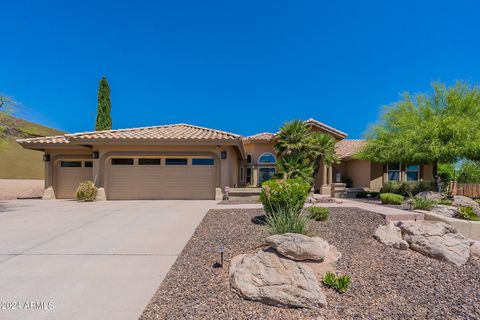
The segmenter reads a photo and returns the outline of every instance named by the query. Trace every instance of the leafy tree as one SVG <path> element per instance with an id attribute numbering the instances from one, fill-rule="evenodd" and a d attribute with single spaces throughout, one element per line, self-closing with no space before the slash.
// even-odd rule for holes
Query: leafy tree
<path id="1" fill-rule="evenodd" d="M 458 176 L 457 180 L 458 182 L 467 183 L 480 183 L 480 162 L 476 161 L 466 160 L 468 161 L 462 161 L 458 172 Z"/>
<path id="2" fill-rule="evenodd" d="M 314 176 L 318 171 L 321 162 L 330 165 L 339 161 L 339 159 L 335 152 L 335 139 L 328 135 L 318 132 L 311 132 L 309 128 L 303 120 L 294 120 L 284 124 L 277 135 L 274 147 L 280 160 L 278 164 L 278 171 L 286 177 L 309 177 L 306 181 L 312 182 Z"/>
<path id="3" fill-rule="evenodd" d="M 6 114 L 11 114 L 18 105 L 18 102 L 6 96 L 0 95 L 0 112 Z"/>
<path id="4" fill-rule="evenodd" d="M 418 94 L 413 96 L 405 92 L 402 100 L 386 108 L 377 124 L 373 125 L 366 134 L 367 144 L 355 158 L 370 160 L 383 163 L 402 162 L 414 164 L 433 163 L 435 181 L 438 182 L 438 163 L 454 163 L 461 159 L 480 159 L 480 88 L 476 86 L 471 86 L 463 82 L 458 82 L 453 86 L 448 88 L 442 83 L 433 83 L 433 94 Z"/>
<path id="5" fill-rule="evenodd" d="M 95 126 L 95 130 L 99 131 L 102 130 L 108 130 L 112 129 L 111 108 L 110 93 L 110 89 L 106 77 L 102 77 L 99 83 L 98 94 L 98 101 L 96 122 Z"/>

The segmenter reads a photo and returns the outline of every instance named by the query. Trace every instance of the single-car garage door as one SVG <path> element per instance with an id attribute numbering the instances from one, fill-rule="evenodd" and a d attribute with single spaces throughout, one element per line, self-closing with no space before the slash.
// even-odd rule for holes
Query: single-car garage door
<path id="1" fill-rule="evenodd" d="M 59 199 L 71 199 L 75 197 L 76 190 L 81 182 L 88 180 L 92 180 L 92 161 L 74 160 L 61 160 L 56 163 L 55 168 L 55 186 L 54 186 L 56 198 Z"/>
<path id="2" fill-rule="evenodd" d="M 213 158 L 203 157 L 152 157 L 148 158 L 136 157 L 128 158 L 112 158 L 107 161 L 107 187 L 108 199 L 122 199 L 126 200 L 141 199 L 215 199 L 216 162 Z"/>

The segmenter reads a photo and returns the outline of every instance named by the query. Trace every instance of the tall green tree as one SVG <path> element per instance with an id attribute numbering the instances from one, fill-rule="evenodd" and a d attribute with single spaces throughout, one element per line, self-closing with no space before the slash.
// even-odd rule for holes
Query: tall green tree
<path id="1" fill-rule="evenodd" d="M 457 82 L 456 84 L 447 88 L 443 83 L 433 83 L 433 94 L 422 94 L 412 95 L 405 93 L 402 100 L 390 106 L 386 107 L 379 121 L 368 130 L 366 135 L 367 143 L 361 152 L 357 154 L 356 158 L 369 160 L 384 163 L 402 162 L 412 164 L 433 163 L 435 181 L 438 182 L 437 173 L 438 163 L 454 163 L 462 159 L 480 160 L 480 88 L 463 82 Z"/>
<path id="2" fill-rule="evenodd" d="M 98 97 L 97 114 L 95 128 L 96 131 L 107 130 L 112 130 L 111 108 L 110 93 L 110 89 L 106 77 L 102 77 L 99 83 L 98 93 Z"/>
<path id="3" fill-rule="evenodd" d="M 274 147 L 280 160 L 277 166 L 278 171 L 286 178 L 295 177 L 300 177 L 312 183 L 314 177 L 318 172 L 321 162 L 330 165 L 339 161 L 339 159 L 335 152 L 335 139 L 328 135 L 318 132 L 312 132 L 305 122 L 301 120 L 293 120 L 284 124 L 277 135 Z"/>

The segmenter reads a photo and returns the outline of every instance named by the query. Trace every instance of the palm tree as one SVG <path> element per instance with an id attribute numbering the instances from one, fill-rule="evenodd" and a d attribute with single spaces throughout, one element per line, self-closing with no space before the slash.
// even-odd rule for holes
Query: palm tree
<path id="1" fill-rule="evenodd" d="M 277 165 L 277 169 L 283 179 L 299 178 L 309 182 L 312 182 L 314 170 L 312 163 L 309 159 L 302 155 L 298 154 L 291 155 L 287 155 L 281 158 Z"/>
<path id="2" fill-rule="evenodd" d="M 309 128 L 304 121 L 300 120 L 292 120 L 294 121 L 287 122 L 281 127 L 279 132 L 276 137 L 276 141 L 274 147 L 279 157 L 282 157 L 286 155 L 297 154 L 303 153 L 308 150 L 308 140 L 310 136 Z"/>
<path id="3" fill-rule="evenodd" d="M 278 170 L 285 178 L 302 177 L 306 177 L 306 173 L 310 174 L 306 180 L 312 182 L 319 169 L 322 162 L 329 166 L 340 161 L 335 151 L 336 140 L 329 135 L 318 132 L 311 132 L 309 128 L 303 120 L 293 120 L 284 124 L 277 135 L 274 147 L 280 160 L 278 163 Z"/>

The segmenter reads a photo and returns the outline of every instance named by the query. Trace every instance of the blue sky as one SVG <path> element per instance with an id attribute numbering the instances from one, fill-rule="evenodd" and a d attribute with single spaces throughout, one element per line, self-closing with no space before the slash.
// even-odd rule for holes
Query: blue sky
<path id="1" fill-rule="evenodd" d="M 111 88 L 113 127 L 119 128 L 184 122 L 225 130 L 247 135 L 263 131 L 275 131 L 285 120 L 315 118 L 348 133 L 351 138 L 360 138 L 368 125 L 376 120 L 382 106 L 398 100 L 402 91 L 419 92 L 429 91 L 431 81 L 452 82 L 461 78 L 475 84 L 480 80 L 480 26 L 478 22 L 479 5 L 473 1 L 244 1 L 24 1 L 2 1 L 0 65 L 0 92 L 13 97 L 23 104 L 20 116 L 70 132 L 92 130 L 96 112 L 96 94 L 99 80 L 104 74 L 108 78 Z"/>

